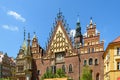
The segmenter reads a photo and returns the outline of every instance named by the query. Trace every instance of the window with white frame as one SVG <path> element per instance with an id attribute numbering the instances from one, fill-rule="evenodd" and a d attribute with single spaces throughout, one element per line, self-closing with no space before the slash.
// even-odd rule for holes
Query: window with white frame
<path id="1" fill-rule="evenodd" d="M 69 72 L 72 72 L 72 64 L 70 64 L 69 67 Z"/>
<path id="2" fill-rule="evenodd" d="M 120 55 L 120 47 L 118 47 L 117 50 L 117 55 Z"/>
<path id="3" fill-rule="evenodd" d="M 117 62 L 117 70 L 120 70 L 120 62 Z"/>
<path id="4" fill-rule="evenodd" d="M 89 60 L 89 65 L 92 65 L 93 63 L 93 59 L 91 57 Z"/>

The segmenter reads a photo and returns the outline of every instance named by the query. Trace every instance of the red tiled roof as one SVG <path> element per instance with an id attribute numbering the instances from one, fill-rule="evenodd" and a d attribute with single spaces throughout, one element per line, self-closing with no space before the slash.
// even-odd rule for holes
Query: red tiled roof
<path id="1" fill-rule="evenodd" d="M 119 42 L 120 40 L 120 36 L 118 37 L 114 40 L 111 42 Z"/>

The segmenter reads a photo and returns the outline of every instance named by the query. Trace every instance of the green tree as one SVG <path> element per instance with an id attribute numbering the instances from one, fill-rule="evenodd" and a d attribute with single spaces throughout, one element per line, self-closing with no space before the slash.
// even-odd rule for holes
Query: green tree
<path id="1" fill-rule="evenodd" d="M 11 80 L 8 78 L 0 78 L 0 80 Z"/>
<path id="2" fill-rule="evenodd" d="M 45 72 L 47 73 L 44 73 L 43 77 L 42 75 L 42 80 L 48 78 L 54 78 L 55 76 L 53 74 L 51 69 L 50 69 Z"/>
<path id="3" fill-rule="evenodd" d="M 57 78 L 61 78 L 66 77 L 65 73 L 62 69 L 58 69 L 56 72 L 55 77 Z"/>
<path id="4" fill-rule="evenodd" d="M 89 66 L 85 66 L 83 69 L 82 75 L 80 80 L 92 80 L 92 76 Z"/>
<path id="5" fill-rule="evenodd" d="M 46 71 L 46 74 L 45 72 L 41 79 L 42 80 L 52 78 L 61 78 L 66 77 L 65 72 L 61 69 L 57 69 L 55 74 L 51 72 L 53 71 L 50 69 Z"/>

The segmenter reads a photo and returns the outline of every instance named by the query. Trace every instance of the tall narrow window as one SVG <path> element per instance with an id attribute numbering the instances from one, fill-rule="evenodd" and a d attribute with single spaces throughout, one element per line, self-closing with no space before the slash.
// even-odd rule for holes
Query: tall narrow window
<path id="1" fill-rule="evenodd" d="M 98 59 L 95 59 L 95 65 L 98 65 Z"/>
<path id="2" fill-rule="evenodd" d="M 70 63 L 69 68 L 69 72 L 72 72 L 72 65 Z"/>
<path id="3" fill-rule="evenodd" d="M 88 48 L 88 53 L 90 53 L 90 48 Z"/>
<path id="4" fill-rule="evenodd" d="M 37 74 L 40 75 L 40 70 L 37 70 Z"/>
<path id="5" fill-rule="evenodd" d="M 89 65 L 92 65 L 93 63 L 93 59 L 91 57 L 89 60 Z"/>
<path id="6" fill-rule="evenodd" d="M 120 62 L 117 62 L 117 70 L 120 70 Z"/>
<path id="7" fill-rule="evenodd" d="M 92 52 L 94 52 L 94 48 L 92 48 Z"/>
<path id="8" fill-rule="evenodd" d="M 87 60 L 84 60 L 84 66 L 88 65 L 87 64 Z"/>
<path id="9" fill-rule="evenodd" d="M 56 73 L 56 66 L 51 66 L 52 70 L 52 73 Z"/>
<path id="10" fill-rule="evenodd" d="M 62 69 L 64 73 L 65 71 L 65 65 L 62 65 Z"/>
<path id="11" fill-rule="evenodd" d="M 117 55 L 120 55 L 120 48 L 118 46 L 117 51 Z"/>
<path id="12" fill-rule="evenodd" d="M 96 80 L 99 80 L 99 73 L 97 73 L 96 78 Z"/>

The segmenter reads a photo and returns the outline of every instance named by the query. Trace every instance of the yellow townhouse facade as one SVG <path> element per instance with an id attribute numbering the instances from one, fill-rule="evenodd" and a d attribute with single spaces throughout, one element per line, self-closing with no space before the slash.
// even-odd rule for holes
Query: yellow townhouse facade
<path id="1" fill-rule="evenodd" d="M 108 45 L 103 55 L 104 61 L 104 80 L 120 80 L 120 36 L 118 37 L 110 43 Z"/>

